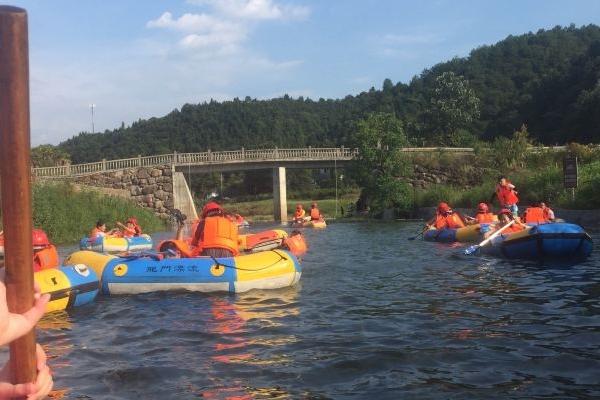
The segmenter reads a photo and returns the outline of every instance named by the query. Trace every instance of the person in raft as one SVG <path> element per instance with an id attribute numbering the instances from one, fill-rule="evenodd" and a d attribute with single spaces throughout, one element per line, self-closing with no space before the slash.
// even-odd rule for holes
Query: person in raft
<path id="1" fill-rule="evenodd" d="M 523 214 L 523 221 L 528 224 L 542 224 L 552 222 L 555 220 L 554 212 L 543 202 L 541 202 L 527 208 Z"/>
<path id="2" fill-rule="evenodd" d="M 119 231 L 115 228 L 107 232 L 107 228 L 105 223 L 101 220 L 98 220 L 95 226 L 92 230 L 90 234 L 90 239 L 93 240 L 99 237 L 112 236 Z"/>
<path id="3" fill-rule="evenodd" d="M 541 202 L 540 205 L 540 206 L 542 209 L 544 214 L 544 218 L 549 222 L 555 222 L 556 218 L 555 217 L 554 211 L 549 207 L 547 205 L 545 202 Z"/>
<path id="4" fill-rule="evenodd" d="M 239 254 L 238 245 L 238 228 L 237 223 L 231 221 L 226 215 L 223 209 L 218 203 L 211 201 L 204 206 L 201 216 L 201 220 L 197 227 L 191 242 L 192 246 L 196 246 L 200 256 L 208 256 L 217 258 L 224 257 L 232 257 Z"/>
<path id="5" fill-rule="evenodd" d="M 311 204 L 310 215 L 310 220 L 313 221 L 322 221 L 323 219 L 323 217 L 318 208 L 318 206 L 316 202 L 314 202 Z"/>
<path id="6" fill-rule="evenodd" d="M 498 221 L 497 217 L 489 211 L 489 207 L 486 203 L 482 202 L 478 204 L 477 212 L 474 218 L 474 223 L 479 224 L 489 224 Z"/>
<path id="7" fill-rule="evenodd" d="M 41 295 L 39 286 L 36 283 L 34 298 L 33 307 L 23 314 L 17 314 L 9 312 L 6 296 L 6 288 L 4 284 L 4 268 L 0 269 L 0 345 L 2 346 L 9 343 L 31 331 L 44 313 L 48 302 L 50 298 L 49 294 Z M 9 362 L 0 371 L 0 399 L 21 398 L 34 399 L 36 400 L 46 398 L 53 386 L 53 381 L 51 373 L 46 361 L 46 355 L 42 347 L 37 343 L 36 350 L 37 377 L 35 382 L 21 384 L 14 384 L 10 383 L 11 372 Z"/>
<path id="8" fill-rule="evenodd" d="M 498 200 L 501 209 L 507 209 L 512 212 L 513 216 L 518 217 L 518 205 L 519 199 L 517 195 L 519 193 L 515 190 L 515 186 L 504 176 L 500 176 L 495 191 L 490 200 L 491 203 L 495 195 Z"/>
<path id="9" fill-rule="evenodd" d="M 428 229 L 455 229 L 465 227 L 466 224 L 463 218 L 458 213 L 454 212 L 450 206 L 445 202 L 440 202 L 436 210 L 436 214 L 427 224 Z"/>
<path id="10" fill-rule="evenodd" d="M 294 217 L 293 218 L 294 222 L 302 222 L 305 220 L 306 212 L 304 209 L 302 204 L 298 203 L 297 205 L 296 203 L 296 208 L 294 213 Z"/>
<path id="11" fill-rule="evenodd" d="M 122 233 L 123 237 L 134 237 L 139 236 L 142 234 L 142 230 L 138 223 L 136 218 L 134 217 L 129 217 L 127 220 L 125 225 L 122 224 L 117 222 L 117 224 L 121 226 L 122 228 Z"/>
<path id="12" fill-rule="evenodd" d="M 511 221 L 514 220 L 515 222 L 509 227 L 503 231 L 502 235 L 508 235 L 512 233 L 516 233 L 528 228 L 528 226 L 522 223 L 519 218 L 514 216 L 511 210 L 507 209 L 501 209 L 498 215 L 498 221 L 484 234 L 484 238 L 488 237 L 494 232 L 503 227 Z"/>

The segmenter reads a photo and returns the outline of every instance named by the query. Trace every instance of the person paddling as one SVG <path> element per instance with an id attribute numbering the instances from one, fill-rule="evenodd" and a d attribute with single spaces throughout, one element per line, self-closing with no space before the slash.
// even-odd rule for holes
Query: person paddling
<path id="1" fill-rule="evenodd" d="M 523 224 L 518 217 L 514 217 L 513 213 L 508 209 L 502 209 L 498 214 L 498 222 L 494 224 L 492 228 L 484 234 L 484 237 L 487 238 L 496 231 L 502 228 L 506 225 L 513 221 L 510 226 L 506 229 L 503 234 L 510 234 L 522 231 L 525 229 L 528 229 L 527 225 Z"/>
<path id="2" fill-rule="evenodd" d="M 454 212 L 450 206 L 445 202 L 440 202 L 436 210 L 436 214 L 428 224 L 429 228 L 430 229 L 434 228 L 439 230 L 444 229 L 456 229 L 460 228 L 465 227 L 466 224 L 462 217 L 458 213 Z"/>
<path id="3" fill-rule="evenodd" d="M 294 222 L 303 222 L 305 218 L 306 214 L 306 212 L 304 209 L 302 204 L 298 203 L 297 205 L 296 203 L 296 208 L 294 214 L 294 219 L 293 217 Z"/>

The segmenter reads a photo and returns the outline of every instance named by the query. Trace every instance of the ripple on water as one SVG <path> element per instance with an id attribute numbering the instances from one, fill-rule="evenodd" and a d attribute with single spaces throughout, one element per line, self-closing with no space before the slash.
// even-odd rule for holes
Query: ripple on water
<path id="1" fill-rule="evenodd" d="M 46 317 L 40 326 L 39 338 L 48 351 L 56 378 L 57 398 L 92 398 L 129 399 L 133 398 L 284 399 L 372 398 L 383 399 L 414 398 L 448 399 L 541 398 L 579 399 L 600 397 L 600 277 L 600 253 L 597 246 L 590 260 L 572 267 L 549 267 L 458 255 L 458 247 L 406 240 L 418 231 L 419 224 L 397 223 L 365 223 L 361 224 L 332 224 L 325 231 L 306 230 L 311 252 L 304 259 L 302 282 L 294 288 L 272 291 L 254 291 L 243 294 L 154 293 L 136 296 L 104 297 L 88 307 Z"/>

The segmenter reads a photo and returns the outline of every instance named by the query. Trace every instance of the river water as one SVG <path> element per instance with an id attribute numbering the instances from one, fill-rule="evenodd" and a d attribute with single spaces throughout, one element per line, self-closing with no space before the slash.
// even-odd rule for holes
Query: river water
<path id="1" fill-rule="evenodd" d="M 521 399 L 546 398 L 569 399 L 600 398 L 600 241 L 600 235 L 593 234 L 597 246 L 588 261 L 571 267 L 547 267 L 488 258 L 459 256 L 457 247 L 407 239 L 421 228 L 417 223 L 337 223 L 322 231 L 306 230 L 310 251 L 304 260 L 300 285 L 284 290 L 251 292 L 242 294 L 157 293 L 137 296 L 101 297 L 92 305 L 44 317 L 37 335 L 49 354 L 57 389 L 53 398 L 92 399 L 331 399 Z M 64 254 L 73 248 L 61 248 Z"/>

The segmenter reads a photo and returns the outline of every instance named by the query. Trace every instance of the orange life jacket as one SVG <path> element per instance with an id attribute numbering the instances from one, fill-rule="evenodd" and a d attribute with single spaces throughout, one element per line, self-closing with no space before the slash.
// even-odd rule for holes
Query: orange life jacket
<path id="1" fill-rule="evenodd" d="M 306 242 L 302 234 L 298 234 L 294 235 L 288 237 L 284 239 L 284 244 L 290 251 L 294 255 L 298 257 L 306 253 L 308 248 Z"/>
<path id="2" fill-rule="evenodd" d="M 436 229 L 455 229 L 460 228 L 465 226 L 458 214 L 454 213 L 447 215 L 443 215 L 439 214 L 436 216 L 435 225 Z"/>
<path id="3" fill-rule="evenodd" d="M 514 224 L 512 224 L 512 225 L 505 229 L 503 232 L 504 235 L 514 233 L 519 232 L 525 229 L 522 225 Z"/>
<path id="4" fill-rule="evenodd" d="M 53 268 L 57 268 L 59 265 L 59 258 L 56 247 L 54 245 L 50 245 L 40 250 L 34 250 L 34 254 L 33 258 L 34 264 L 34 270 L 37 271 L 45 269 Z"/>
<path id="5" fill-rule="evenodd" d="M 306 213 L 304 209 L 300 209 L 299 211 L 297 208 L 294 214 L 294 218 L 299 219 L 304 217 Z"/>
<path id="6" fill-rule="evenodd" d="M 213 216 L 211 217 L 207 217 L 204 221 L 204 228 L 203 241 L 201 245 L 202 249 L 213 248 L 219 248 L 229 250 L 235 255 L 239 255 L 238 244 L 238 228 L 236 223 L 225 217 L 221 216 Z"/>
<path id="7" fill-rule="evenodd" d="M 491 223 L 496 221 L 495 215 L 492 213 L 484 213 L 480 212 L 475 215 L 476 222 L 480 224 L 483 223 Z"/>
<path id="8" fill-rule="evenodd" d="M 540 207 L 528 207 L 525 212 L 525 223 L 538 223 L 536 224 L 544 223 L 548 222 L 547 213 L 545 216 L 544 210 Z"/>
<path id="9" fill-rule="evenodd" d="M 310 213 L 311 220 L 320 220 L 321 218 L 321 214 L 318 208 L 314 207 L 316 208 L 311 208 Z"/>
<path id="10" fill-rule="evenodd" d="M 514 190 L 508 187 L 510 181 L 506 186 L 498 185 L 496 187 L 496 193 L 501 207 L 507 205 L 513 205 L 518 204 L 519 200 Z"/>

